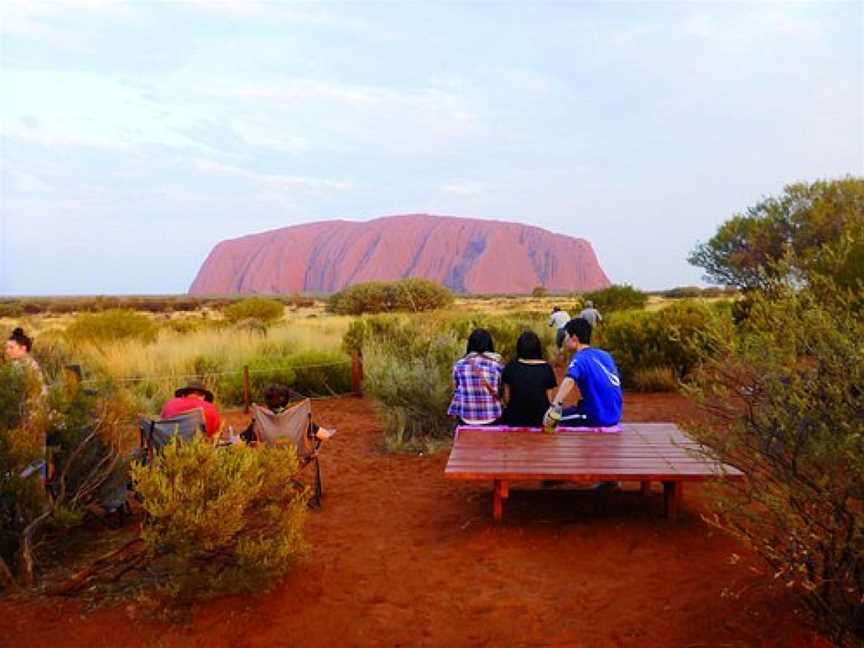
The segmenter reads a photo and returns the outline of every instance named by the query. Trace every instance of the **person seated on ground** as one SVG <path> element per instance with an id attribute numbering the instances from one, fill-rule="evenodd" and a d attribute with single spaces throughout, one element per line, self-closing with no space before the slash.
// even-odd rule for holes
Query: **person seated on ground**
<path id="1" fill-rule="evenodd" d="M 217 408 L 213 403 L 214 399 L 213 394 L 199 381 L 189 381 L 186 386 L 175 391 L 175 397 L 165 403 L 160 416 L 164 419 L 171 418 L 183 413 L 196 409 L 202 409 L 204 413 L 206 432 L 209 439 L 217 436 L 220 430 L 220 414 Z"/>
<path id="2" fill-rule="evenodd" d="M 544 420 L 544 424 L 551 422 L 555 412 L 560 414 L 563 419 L 573 416 L 580 418 L 565 420 L 562 424 L 568 427 L 610 427 L 619 424 L 622 411 L 622 395 L 620 375 L 613 358 L 608 352 L 590 346 L 592 326 L 586 319 L 576 318 L 567 323 L 566 330 L 565 346 L 574 353 L 566 374 Z M 565 399 L 572 390 L 577 384 L 582 397 L 577 405 L 561 409 Z"/>
<path id="3" fill-rule="evenodd" d="M 506 404 L 503 419 L 505 425 L 513 427 L 538 427 L 542 426 L 544 416 L 550 405 L 548 390 L 556 388 L 558 384 L 552 367 L 544 360 L 541 341 L 537 334 L 532 331 L 526 331 L 521 334 L 517 341 L 517 358 L 509 363 L 504 369 L 502 377 L 505 393 L 504 400 Z"/>
<path id="4" fill-rule="evenodd" d="M 554 306 L 549 317 L 548 326 L 552 327 L 554 326 L 556 330 L 556 339 L 555 341 L 559 356 L 562 350 L 565 333 L 564 328 L 567 322 L 571 319 L 569 314 L 561 309 L 557 306 Z"/>
<path id="5" fill-rule="evenodd" d="M 266 408 L 277 415 L 289 408 L 293 401 L 301 400 L 303 398 L 284 385 L 274 384 L 268 386 L 263 393 Z M 322 427 L 313 422 L 309 432 L 309 438 L 317 438 L 323 441 L 330 439 L 335 434 L 335 430 Z M 254 444 L 257 440 L 257 435 L 255 429 L 255 422 L 254 417 L 247 427 L 240 435 L 241 439 L 248 444 Z"/>
<path id="6" fill-rule="evenodd" d="M 500 394 L 503 367 L 500 354 L 495 353 L 491 335 L 486 329 L 478 328 L 471 333 L 468 340 L 466 354 L 454 364 L 452 376 L 454 385 L 454 394 L 448 409 L 448 415 L 456 418 L 458 424 L 469 425 L 488 425 L 496 423 L 500 419 L 503 410 Z"/>

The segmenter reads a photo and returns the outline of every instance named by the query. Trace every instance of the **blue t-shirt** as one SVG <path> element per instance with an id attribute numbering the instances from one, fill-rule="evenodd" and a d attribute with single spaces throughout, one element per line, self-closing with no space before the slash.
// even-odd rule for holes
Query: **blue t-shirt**
<path id="1" fill-rule="evenodd" d="M 600 426 L 614 426 L 620 421 L 622 408 L 622 395 L 620 375 L 611 355 L 603 350 L 590 347 L 576 353 L 569 366 L 566 375 L 577 383 L 583 400 L 580 404 L 580 410 L 587 415 L 590 424 Z"/>

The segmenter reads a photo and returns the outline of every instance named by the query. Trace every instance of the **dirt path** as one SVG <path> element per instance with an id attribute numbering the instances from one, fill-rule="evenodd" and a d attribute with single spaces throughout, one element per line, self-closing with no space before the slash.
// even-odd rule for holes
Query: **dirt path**
<path id="1" fill-rule="evenodd" d="M 750 572 L 748 559 L 731 566 L 730 554 L 743 552 L 729 538 L 708 528 L 699 518 L 699 488 L 688 489 L 681 518 L 673 524 L 661 519 L 661 495 L 652 495 L 648 501 L 628 492 L 598 498 L 596 494 L 569 489 L 512 491 L 503 525 L 491 522 L 490 485 L 454 483 L 442 479 L 446 453 L 424 457 L 384 455 L 377 448 L 381 431 L 368 400 L 350 399 L 315 402 L 316 419 L 340 430 L 322 460 L 325 491 L 324 511 L 310 514 L 306 533 L 312 550 L 288 579 L 269 594 L 253 597 L 226 597 L 198 606 L 189 624 L 173 625 L 142 618 L 135 604 L 83 614 L 75 601 L 0 602 L 0 646 L 245 646 L 707 646 L 806 646 L 808 634 L 788 593 L 767 588 L 767 580 Z M 626 395 L 626 419 L 652 421 L 675 419 L 687 414 L 686 403 L 675 395 Z"/>

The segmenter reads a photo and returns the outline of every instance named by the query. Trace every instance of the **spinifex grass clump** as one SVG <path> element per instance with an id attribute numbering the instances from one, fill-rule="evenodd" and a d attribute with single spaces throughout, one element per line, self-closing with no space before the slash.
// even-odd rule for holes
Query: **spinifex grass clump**
<path id="1" fill-rule="evenodd" d="M 75 320 L 66 330 L 67 337 L 74 342 L 86 342 L 98 344 L 106 342 L 121 340 L 136 340 L 148 343 L 155 341 L 158 331 L 158 327 L 151 318 L 146 315 L 127 309 L 110 309 L 103 312 L 95 313 L 83 313 L 77 316 Z"/>
<path id="2" fill-rule="evenodd" d="M 191 442 L 180 444 L 172 441 L 150 467 L 133 465 L 133 481 L 147 515 L 142 533 L 151 572 L 159 575 L 159 583 L 167 594 L 187 598 L 197 598 L 217 593 L 266 588 L 273 585 L 291 568 L 303 548 L 302 531 L 309 491 L 292 485 L 299 466 L 293 447 L 269 448 L 249 448 L 243 444 L 219 450 L 199 436 Z"/>
<path id="3" fill-rule="evenodd" d="M 722 342 L 717 354 L 705 356 L 694 392 L 709 416 L 707 423 L 691 428 L 690 433 L 705 444 L 709 455 L 742 470 L 748 479 L 733 483 L 724 481 L 715 486 L 710 522 L 735 534 L 770 565 L 774 578 L 797 590 L 823 626 L 837 642 L 864 640 L 864 294 L 845 291 L 825 282 L 805 291 L 775 290 L 772 298 L 754 294 L 750 314 L 737 336 L 717 336 Z"/>

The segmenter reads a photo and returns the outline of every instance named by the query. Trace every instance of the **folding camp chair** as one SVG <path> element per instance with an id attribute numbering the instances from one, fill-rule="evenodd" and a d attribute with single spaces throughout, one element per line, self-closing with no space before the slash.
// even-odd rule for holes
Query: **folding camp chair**
<path id="1" fill-rule="evenodd" d="M 320 467 L 318 456 L 323 442 L 314 435 L 310 400 L 306 399 L 276 414 L 264 406 L 253 404 L 251 410 L 253 419 L 256 442 L 272 446 L 290 444 L 296 449 L 301 471 L 309 465 L 314 463 L 315 479 L 314 494 L 309 504 L 320 508 L 323 492 Z M 298 486 L 304 484 L 297 480 Z"/>
<path id="2" fill-rule="evenodd" d="M 174 437 L 178 437 L 182 440 L 191 440 L 197 432 L 206 433 L 205 419 L 203 409 L 198 408 L 184 412 L 174 417 L 163 419 L 152 419 L 139 415 L 138 424 L 143 463 L 150 464 L 155 454 L 162 450 Z"/>

